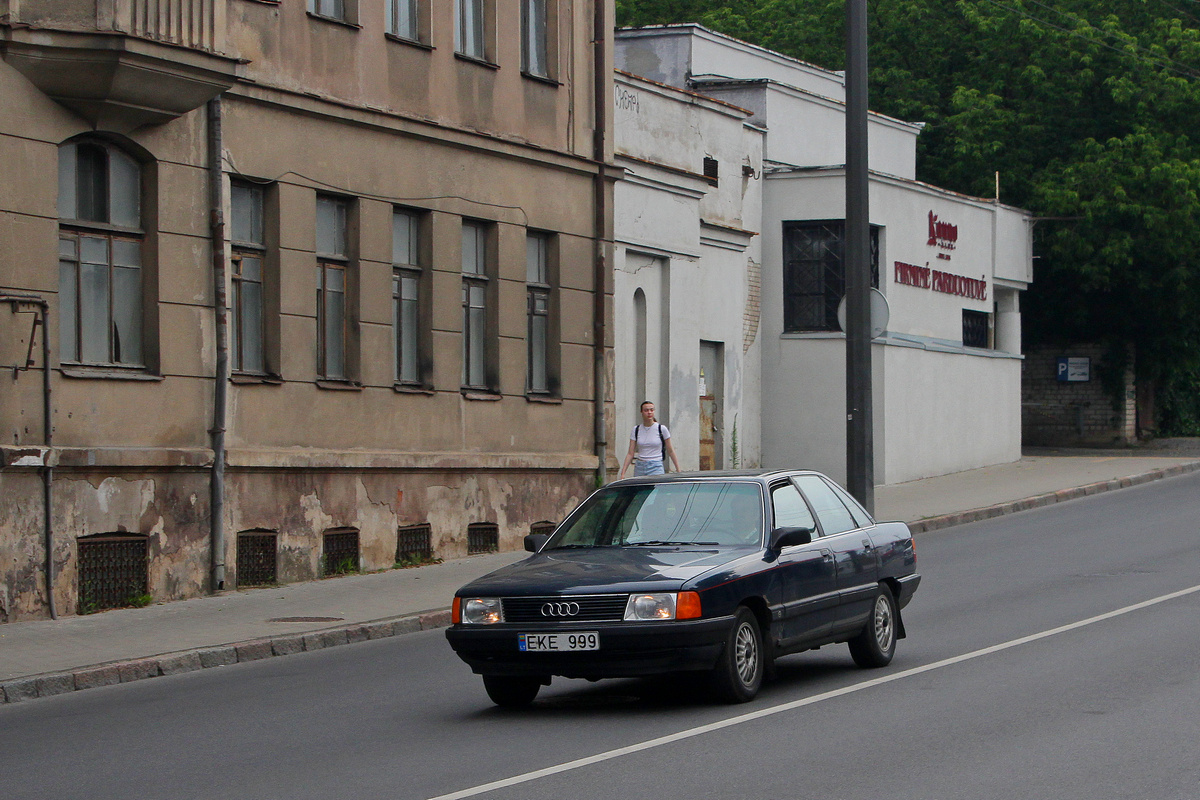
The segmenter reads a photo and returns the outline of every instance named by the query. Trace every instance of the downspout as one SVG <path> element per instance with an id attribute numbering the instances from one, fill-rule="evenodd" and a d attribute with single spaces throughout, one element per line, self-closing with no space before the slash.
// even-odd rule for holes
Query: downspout
<path id="1" fill-rule="evenodd" d="M 606 196 L 606 148 L 608 108 L 611 101 L 606 91 L 610 74 L 607 65 L 607 43 L 609 35 L 606 11 L 608 4 L 599 0 L 593 0 L 594 16 L 593 64 L 595 125 L 593 140 L 593 158 L 595 162 L 594 193 L 594 233 L 595 249 L 593 291 L 594 405 L 594 432 L 597 460 L 596 487 L 607 484 L 607 450 L 605 414 L 605 400 L 607 377 L 605 344 L 606 340 L 606 291 L 608 282 L 607 237 L 609 211 Z"/>
<path id="2" fill-rule="evenodd" d="M 53 433 L 52 419 L 50 349 L 48 334 L 49 302 L 36 295 L 5 295 L 0 295 L 0 302 L 10 302 L 14 312 L 19 305 L 36 305 L 41 312 L 43 372 L 42 382 L 43 394 L 43 420 L 45 452 L 42 463 L 43 525 L 47 603 L 51 619 L 58 619 L 54 594 L 54 582 L 52 504 L 53 463 L 51 454 Z M 26 369 L 32 366 L 32 359 L 27 359 Z"/>
<path id="3" fill-rule="evenodd" d="M 219 95 L 207 103 L 209 171 L 211 212 L 210 218 L 214 297 L 216 361 L 212 426 L 209 430 L 213 457 L 210 485 L 210 518 L 211 592 L 216 593 L 224 589 L 225 580 L 224 489 L 226 460 L 225 440 L 229 375 L 225 242 L 223 206 L 223 160 L 222 107 Z"/>
<path id="4" fill-rule="evenodd" d="M 43 394 L 43 419 L 46 453 L 42 470 L 43 476 L 44 536 L 46 555 L 46 575 L 48 608 L 51 619 L 58 619 L 54 594 L 54 578 L 52 504 L 53 464 L 52 453 L 53 441 L 52 407 L 51 397 L 49 329 L 48 325 L 49 303 L 41 299 L 42 321 Z"/>

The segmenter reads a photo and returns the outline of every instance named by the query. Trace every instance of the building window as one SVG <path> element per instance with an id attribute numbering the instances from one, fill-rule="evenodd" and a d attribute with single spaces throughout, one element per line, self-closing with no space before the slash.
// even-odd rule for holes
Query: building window
<path id="1" fill-rule="evenodd" d="M 990 315 L 986 312 L 963 309 L 962 314 L 962 338 L 964 347 L 990 348 L 989 339 Z"/>
<path id="2" fill-rule="evenodd" d="M 308 12 L 314 15 L 351 24 L 357 24 L 357 13 L 356 0 L 308 0 Z"/>
<path id="3" fill-rule="evenodd" d="M 236 372 L 265 373 L 264 288 L 263 277 L 265 256 L 264 215 L 264 186 L 241 181 L 233 181 L 231 191 L 232 296 L 230 300 L 231 309 L 232 369 Z"/>
<path id="4" fill-rule="evenodd" d="M 418 5 L 417 0 L 386 0 L 386 30 L 391 34 L 398 37 L 416 41 L 420 40 L 419 30 Z"/>
<path id="5" fill-rule="evenodd" d="M 845 292 L 844 245 L 844 220 L 819 222 L 785 222 L 783 228 L 784 332 L 838 331 L 837 309 Z M 877 288 L 879 284 L 878 257 L 878 227 L 871 225 L 870 242 L 871 285 Z"/>
<path id="6" fill-rule="evenodd" d="M 703 160 L 703 174 L 706 181 L 709 185 L 716 186 L 719 184 L 719 160 L 706 156 Z"/>
<path id="7" fill-rule="evenodd" d="M 486 61 L 485 36 L 485 0 L 455 0 L 456 21 L 455 26 L 455 47 L 457 52 L 468 57 Z"/>
<path id="8" fill-rule="evenodd" d="M 141 169 L 136 161 L 115 147 L 104 142 L 84 141 L 63 144 L 59 149 L 59 210 L 60 357 L 62 362 L 98 365 L 144 366 L 143 343 L 143 297 L 141 207 Z"/>
<path id="9" fill-rule="evenodd" d="M 527 391 L 532 394 L 547 394 L 551 393 L 550 378 L 550 309 L 552 292 L 549 254 L 551 239 L 547 234 L 531 233 L 526 238 L 527 295 Z"/>
<path id="10" fill-rule="evenodd" d="M 462 281 L 463 331 L 463 387 L 484 390 L 489 390 L 487 370 L 489 267 L 489 225 L 480 222 L 464 221 L 462 228 Z"/>
<path id="11" fill-rule="evenodd" d="M 348 223 L 349 201 L 341 198 L 317 196 L 317 369 L 318 377 L 333 380 L 345 380 L 348 376 L 346 363 L 347 323 L 347 282 L 349 262 L 348 247 Z"/>
<path id="12" fill-rule="evenodd" d="M 521 12 L 522 32 L 522 68 L 525 73 L 540 77 L 549 78 L 549 32 L 547 10 L 547 0 L 522 0 Z"/>
<path id="13" fill-rule="evenodd" d="M 421 287 L 423 274 L 421 266 L 420 215 L 414 212 L 396 209 L 393 214 L 393 320 L 395 364 L 395 378 L 398 383 L 422 384 L 421 354 L 423 349 L 421 315 Z"/>

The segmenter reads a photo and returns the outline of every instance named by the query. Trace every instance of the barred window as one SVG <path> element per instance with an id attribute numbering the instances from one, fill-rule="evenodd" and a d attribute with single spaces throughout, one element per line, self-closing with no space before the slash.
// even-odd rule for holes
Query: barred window
<path id="1" fill-rule="evenodd" d="M 784 332 L 838 331 L 837 309 L 845 293 L 845 226 L 842 220 L 815 222 L 784 222 L 783 234 L 784 328 Z M 871 226 L 870 241 L 871 286 L 879 286 L 879 263 L 878 226 Z"/>

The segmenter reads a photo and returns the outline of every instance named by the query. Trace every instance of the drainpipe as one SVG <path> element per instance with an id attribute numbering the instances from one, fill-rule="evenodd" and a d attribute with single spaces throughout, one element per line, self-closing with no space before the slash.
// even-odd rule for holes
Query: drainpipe
<path id="1" fill-rule="evenodd" d="M 213 418 L 210 433 L 213 460 L 210 484 L 210 517 L 211 593 L 225 589 L 225 541 L 223 516 L 226 455 L 225 440 L 229 375 L 225 242 L 223 206 L 223 149 L 221 100 L 218 96 L 207 103 L 209 171 L 211 211 L 210 220 L 214 297 L 216 353 Z"/>
<path id="2" fill-rule="evenodd" d="M 44 518 L 43 531 L 45 554 L 45 567 L 48 610 L 52 619 L 58 619 L 54 594 L 53 530 L 52 521 L 52 494 L 53 472 L 51 453 L 53 433 L 50 370 L 50 347 L 48 337 L 49 302 L 36 295 L 12 295 L 2 294 L 0 301 L 10 303 L 14 311 L 21 305 L 36 305 L 41 311 L 43 374 L 42 380 L 43 392 L 43 420 L 45 453 L 41 470 L 43 483 L 43 504 Z M 32 366 L 32 359 L 27 358 L 26 369 Z"/>
<path id="3" fill-rule="evenodd" d="M 609 70 L 607 66 L 607 43 L 609 34 L 606 10 L 609 4 L 597 1 L 593 3 L 594 13 L 593 68 L 595 124 L 593 142 L 593 155 L 596 171 L 594 179 L 594 235 L 595 247 L 593 295 L 594 381 L 594 429 L 595 445 L 598 462 L 596 477 L 597 487 L 607 483 L 607 449 L 605 415 L 605 393 L 607 378 L 605 346 L 606 336 L 605 316 L 608 269 L 606 242 L 609 211 L 606 198 L 606 156 L 607 120 L 609 105 L 612 101 L 607 92 Z"/>

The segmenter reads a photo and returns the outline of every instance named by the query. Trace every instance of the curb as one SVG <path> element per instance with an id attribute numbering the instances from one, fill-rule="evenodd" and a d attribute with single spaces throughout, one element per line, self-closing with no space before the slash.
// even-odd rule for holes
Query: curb
<path id="1" fill-rule="evenodd" d="M 303 633 L 288 634 L 223 645 L 205 647 L 137 659 L 81 667 L 68 671 L 29 676 L 0 682 L 0 704 L 14 703 L 76 691 L 164 676 L 288 655 L 449 626 L 450 610 L 442 610 Z"/>
<path id="2" fill-rule="evenodd" d="M 286 634 L 230 644 L 205 647 L 137 659 L 81 667 L 68 671 L 29 676 L 0 682 L 0 704 L 14 703 L 76 691 L 236 664 L 450 626 L 450 610 L 446 609 L 302 633 Z M 1200 460 L 1159 469 L 1137 475 L 1080 486 L 961 512 L 956 512 L 909 522 L 908 526 L 914 535 L 1037 508 L 1092 495 L 1139 485 L 1200 470 Z"/>
<path id="3" fill-rule="evenodd" d="M 1094 483 L 985 507 L 926 518 L 907 523 L 912 534 L 922 533 L 1042 507 L 1087 496 L 1143 484 L 1200 470 L 1200 460 L 1158 469 L 1136 475 Z"/>

